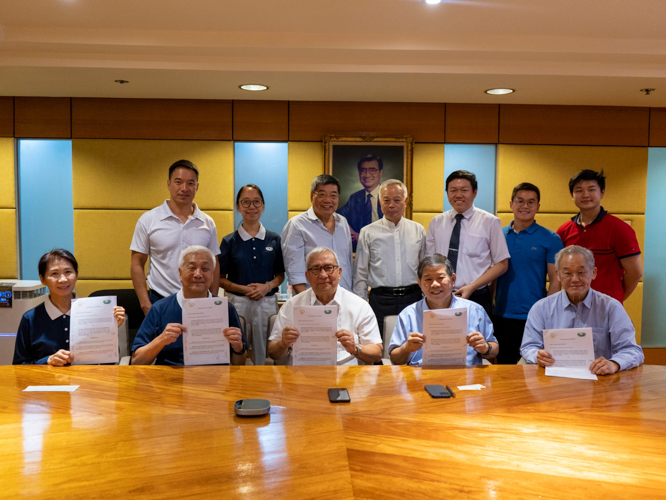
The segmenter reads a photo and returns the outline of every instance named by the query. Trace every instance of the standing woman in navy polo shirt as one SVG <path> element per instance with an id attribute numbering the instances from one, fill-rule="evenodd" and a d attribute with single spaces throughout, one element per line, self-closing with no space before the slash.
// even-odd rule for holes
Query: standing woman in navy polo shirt
<path id="1" fill-rule="evenodd" d="M 48 364 L 54 366 L 64 366 L 72 363 L 73 357 L 70 351 L 69 342 L 70 313 L 72 300 L 75 296 L 74 288 L 78 278 L 78 263 L 69 251 L 62 249 L 55 249 L 41 257 L 38 266 L 40 280 L 49 290 L 49 294 L 43 303 L 28 311 L 23 315 L 17 334 L 13 364 Z M 121 307 L 115 307 L 113 313 L 119 327 L 124 319 L 125 310 Z"/>
<path id="2" fill-rule="evenodd" d="M 252 360 L 255 365 L 265 364 L 268 329 L 268 318 L 277 312 L 277 298 L 276 293 L 280 284 L 284 281 L 284 266 L 279 235 L 265 229 L 260 220 L 264 210 L 264 197 L 259 187 L 253 184 L 249 184 L 240 188 L 236 200 L 236 207 L 244 220 L 235 232 L 227 235 L 222 239 L 219 256 L 220 268 L 220 285 L 227 293 L 229 300 L 235 307 L 239 315 L 244 317 L 251 331 L 252 345 Z"/>

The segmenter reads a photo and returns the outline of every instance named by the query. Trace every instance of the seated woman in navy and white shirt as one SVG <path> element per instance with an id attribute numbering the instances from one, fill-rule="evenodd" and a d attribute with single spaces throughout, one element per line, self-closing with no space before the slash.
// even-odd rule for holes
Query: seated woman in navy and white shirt
<path id="1" fill-rule="evenodd" d="M 72 301 L 75 297 L 74 288 L 78 278 L 78 264 L 75 258 L 69 251 L 62 249 L 55 249 L 41 257 L 38 266 L 40 280 L 49 290 L 50 294 L 43 303 L 25 313 L 21 320 L 17 334 L 13 364 L 48 364 L 54 366 L 64 366 L 72 363 L 73 357 L 69 349 L 70 310 Z M 124 320 L 125 310 L 121 307 L 115 307 L 113 313 L 119 327 Z"/>

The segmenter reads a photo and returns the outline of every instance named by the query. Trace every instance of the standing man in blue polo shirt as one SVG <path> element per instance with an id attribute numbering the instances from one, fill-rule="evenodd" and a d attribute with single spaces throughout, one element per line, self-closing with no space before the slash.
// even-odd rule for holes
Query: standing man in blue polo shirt
<path id="1" fill-rule="evenodd" d="M 532 305 L 546 296 L 559 291 L 561 286 L 555 267 L 555 254 L 563 248 L 562 241 L 556 233 L 537 224 L 534 218 L 540 207 L 540 192 L 538 187 L 529 183 L 521 183 L 514 188 L 511 196 L 510 207 L 514 215 L 514 220 L 503 229 L 510 255 L 508 271 L 497 279 L 494 313 L 495 334 L 502 348 L 497 358 L 499 364 L 515 364 L 520 358 L 520 349 L 527 317 Z M 549 287 L 546 293 L 546 274 L 549 279 Z"/>

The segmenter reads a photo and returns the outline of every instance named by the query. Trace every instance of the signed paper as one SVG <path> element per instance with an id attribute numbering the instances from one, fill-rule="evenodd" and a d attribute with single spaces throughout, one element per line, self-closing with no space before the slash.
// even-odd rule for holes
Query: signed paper
<path id="1" fill-rule="evenodd" d="M 228 304 L 226 297 L 207 297 L 209 298 L 183 299 L 182 306 L 182 324 L 188 330 L 182 333 L 183 339 L 184 365 L 192 365 L 226 364 L 230 362 L 230 344 L 224 335 L 223 330 L 229 327 Z"/>
<path id="2" fill-rule="evenodd" d="M 595 358 L 594 351 L 592 328 L 570 328 L 568 329 L 552 329 L 543 331 L 544 345 L 544 350 L 554 358 L 555 364 L 550 367 L 546 367 L 545 371 L 547 376 L 561 377 L 592 380 L 597 380 L 597 376 L 591 373 L 589 367 Z"/>
<path id="3" fill-rule="evenodd" d="M 292 351 L 293 365 L 337 365 L 337 348 L 338 344 L 336 336 L 337 326 L 338 306 L 301 306 L 293 308 L 293 319 L 294 327 L 299 331 L 299 338 L 294 342 Z"/>
<path id="4" fill-rule="evenodd" d="M 118 299 L 114 296 L 106 296 L 104 297 L 95 297 L 81 298 L 73 300 L 70 315 L 70 350 L 73 356 L 73 364 L 90 364 L 115 363 L 119 361 L 118 332 L 117 319 L 112 315 Z"/>
<path id="5" fill-rule="evenodd" d="M 426 310 L 423 314 L 423 331 L 425 338 L 425 342 L 423 346 L 423 366 L 432 365 L 466 365 L 467 347 L 466 339 L 467 333 L 467 308 L 454 308 L 448 309 Z"/>

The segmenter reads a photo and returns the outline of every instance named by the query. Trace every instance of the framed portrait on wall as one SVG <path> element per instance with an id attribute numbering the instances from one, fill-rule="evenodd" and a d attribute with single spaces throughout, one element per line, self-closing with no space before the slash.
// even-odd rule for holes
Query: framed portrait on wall
<path id="1" fill-rule="evenodd" d="M 413 136 L 390 137 L 358 136 L 337 136 L 329 135 L 324 138 L 325 172 L 337 178 L 341 184 L 340 198 L 337 212 L 345 216 L 350 226 L 354 250 L 355 252 L 358 235 L 362 227 L 383 217 L 379 201 L 379 186 L 384 180 L 397 179 L 405 183 L 410 199 L 404 215 L 410 219 L 412 212 L 411 204 Z"/>

